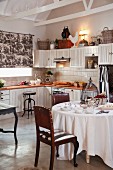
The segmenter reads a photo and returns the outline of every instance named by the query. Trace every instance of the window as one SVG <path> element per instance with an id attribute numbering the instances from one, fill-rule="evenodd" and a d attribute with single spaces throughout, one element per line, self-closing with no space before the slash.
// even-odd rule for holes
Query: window
<path id="1" fill-rule="evenodd" d="M 28 76 L 32 76 L 32 68 L 0 68 L 0 77 L 15 77 Z"/>

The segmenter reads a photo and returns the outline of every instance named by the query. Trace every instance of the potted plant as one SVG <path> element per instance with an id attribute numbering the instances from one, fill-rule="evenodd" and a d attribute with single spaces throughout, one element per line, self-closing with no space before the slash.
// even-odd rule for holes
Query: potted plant
<path id="1" fill-rule="evenodd" d="M 6 81 L 2 79 L 0 79 L 0 87 L 1 89 L 4 85 Z"/>
<path id="2" fill-rule="evenodd" d="M 53 74 L 51 70 L 48 70 L 46 73 L 47 76 L 52 76 Z"/>

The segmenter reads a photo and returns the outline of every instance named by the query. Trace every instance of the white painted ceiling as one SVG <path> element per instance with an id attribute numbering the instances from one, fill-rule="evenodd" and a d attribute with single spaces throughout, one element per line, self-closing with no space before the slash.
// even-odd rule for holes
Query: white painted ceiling
<path id="1" fill-rule="evenodd" d="M 60 21 L 71 19 L 88 15 L 93 14 L 98 12 L 102 12 L 108 10 L 113 9 L 113 0 L 0 0 L 0 20 L 7 20 L 18 19 L 18 18 L 30 20 L 34 21 L 35 24 L 33 25 L 37 26 L 55 23 L 56 22 L 62 22 Z"/>
<path id="2" fill-rule="evenodd" d="M 0 15 L 1 17 L 6 16 L 11 16 L 16 14 L 20 12 L 24 12 L 37 7 L 41 7 L 49 4 L 53 2 L 53 0 L 0 0 Z M 46 13 L 43 13 L 43 15 L 41 17 L 36 14 L 32 16 L 32 15 L 28 17 L 24 18 L 27 19 L 29 19 L 34 21 L 42 19 L 42 20 L 47 18 L 50 12 L 50 11 Z"/>

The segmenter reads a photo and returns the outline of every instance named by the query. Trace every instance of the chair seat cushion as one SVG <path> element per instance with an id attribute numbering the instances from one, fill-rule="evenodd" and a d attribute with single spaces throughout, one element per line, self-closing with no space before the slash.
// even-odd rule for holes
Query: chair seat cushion
<path id="1" fill-rule="evenodd" d="M 60 130 L 54 130 L 54 134 L 55 142 L 61 141 L 62 140 L 71 138 L 75 137 L 75 136 L 66 132 L 64 132 Z"/>
<path id="2" fill-rule="evenodd" d="M 54 132 L 54 136 L 55 142 L 62 141 L 62 140 L 72 138 L 76 136 L 73 135 L 58 129 L 55 129 Z M 42 136 L 42 137 L 47 139 L 50 140 L 51 140 L 51 139 L 50 135 L 49 137 L 50 131 L 46 129 L 46 130 L 43 128 L 41 128 L 42 132 L 41 130 L 40 136 Z"/>

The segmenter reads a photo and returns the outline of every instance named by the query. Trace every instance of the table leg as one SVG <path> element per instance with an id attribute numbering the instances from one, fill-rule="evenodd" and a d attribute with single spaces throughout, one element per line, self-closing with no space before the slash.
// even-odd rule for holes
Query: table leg
<path id="1" fill-rule="evenodd" d="M 90 163 L 90 154 L 89 156 L 86 152 L 86 162 L 89 163 Z"/>
<path id="2" fill-rule="evenodd" d="M 18 118 L 16 111 L 16 109 L 15 107 L 14 114 L 15 118 L 14 129 L 14 133 L 15 143 L 17 146 L 18 142 L 16 132 L 17 128 Z"/>

